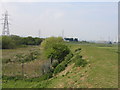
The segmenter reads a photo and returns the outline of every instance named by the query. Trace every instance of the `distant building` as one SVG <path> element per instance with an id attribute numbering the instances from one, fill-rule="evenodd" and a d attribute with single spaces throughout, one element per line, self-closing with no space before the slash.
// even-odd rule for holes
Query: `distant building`
<path id="1" fill-rule="evenodd" d="M 99 43 L 108 44 L 112 44 L 112 42 L 110 41 L 98 41 L 95 43 Z"/>
<path id="2" fill-rule="evenodd" d="M 78 42 L 78 38 L 64 38 L 64 40 L 69 42 L 72 41 Z"/>

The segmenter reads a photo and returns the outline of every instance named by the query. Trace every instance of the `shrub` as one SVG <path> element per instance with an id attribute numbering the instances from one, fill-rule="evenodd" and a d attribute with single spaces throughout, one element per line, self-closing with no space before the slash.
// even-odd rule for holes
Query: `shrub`
<path id="1" fill-rule="evenodd" d="M 75 59 L 75 66 L 78 66 L 76 67 L 80 66 L 84 67 L 87 63 L 87 61 L 83 59 L 82 59 L 80 55 L 76 55 L 74 59 Z"/>
<path id="2" fill-rule="evenodd" d="M 62 61 L 54 70 L 54 74 L 56 74 L 64 70 L 65 70 L 66 66 L 67 68 L 68 61 L 64 60 L 66 61 Z"/>
<path id="3" fill-rule="evenodd" d="M 11 35 L 10 38 L 15 41 L 15 45 L 17 46 L 21 44 L 21 42 L 22 38 L 19 36 L 15 35 Z"/>
<path id="4" fill-rule="evenodd" d="M 56 59 L 57 59 L 60 63 L 62 59 L 63 60 L 66 55 L 69 54 L 70 50 L 69 49 L 66 45 L 62 44 L 58 43 L 60 44 L 53 44 L 51 48 L 47 50 L 46 51 L 48 59 L 49 58 L 53 57 L 51 58 Z"/>
<path id="5" fill-rule="evenodd" d="M 81 51 L 81 48 L 77 48 L 76 50 L 75 48 L 75 52 Z"/>
<path id="6" fill-rule="evenodd" d="M 69 63 L 71 59 L 73 56 L 74 55 L 70 52 L 65 58 L 65 61 L 69 61 L 67 62 Z"/>
<path id="7" fill-rule="evenodd" d="M 54 74 L 56 74 L 64 70 L 66 66 L 65 62 L 64 61 L 58 65 L 54 70 Z"/>
<path id="8" fill-rule="evenodd" d="M 52 65 L 53 69 L 54 68 L 60 63 L 56 60 L 53 60 Z"/>
<path id="9" fill-rule="evenodd" d="M 65 59 L 64 58 L 68 53 L 69 55 L 70 49 L 67 47 L 68 46 L 63 43 L 63 39 L 60 37 L 51 37 L 46 39 L 42 42 L 42 44 L 41 45 L 47 58 L 56 59 L 60 62 Z"/>
<path id="10" fill-rule="evenodd" d="M 41 44 L 42 48 L 46 49 L 50 48 L 52 44 L 59 43 L 63 43 L 64 42 L 62 38 L 63 37 L 48 37 L 50 38 L 46 38 Z"/>
<path id="11" fill-rule="evenodd" d="M 2 62 L 3 63 L 7 63 L 11 61 L 11 59 L 9 58 L 5 58 L 7 59 L 3 59 Z"/>
<path id="12" fill-rule="evenodd" d="M 65 70 L 65 69 L 70 61 L 72 60 L 70 59 L 74 56 L 72 55 L 74 54 L 70 53 L 65 57 L 65 60 L 63 61 L 58 65 L 57 66 L 54 70 L 54 74 L 56 74 L 64 70 Z"/>
<path id="13" fill-rule="evenodd" d="M 15 41 L 9 36 L 2 36 L 2 49 L 12 49 L 16 47 Z"/>

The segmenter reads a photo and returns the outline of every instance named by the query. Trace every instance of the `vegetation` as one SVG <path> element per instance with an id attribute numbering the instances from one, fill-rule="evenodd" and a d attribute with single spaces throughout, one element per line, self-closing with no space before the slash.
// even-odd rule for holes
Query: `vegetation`
<path id="1" fill-rule="evenodd" d="M 22 63 L 24 63 L 24 73 L 25 75 L 23 76 L 28 77 L 36 77 L 41 76 L 40 67 L 43 63 L 45 60 L 42 56 L 41 52 L 39 48 L 39 46 L 29 46 L 27 47 L 22 48 L 10 49 L 3 49 L 2 52 L 2 67 L 3 71 L 2 73 L 3 75 L 12 76 L 19 76 L 17 75 L 21 76 L 22 74 Z"/>
<path id="2" fill-rule="evenodd" d="M 12 36 L 2 36 L 2 49 L 11 49 L 25 45 L 40 45 L 43 39 L 35 37 L 35 38 L 28 36 L 30 37 L 22 37 L 14 35 L 10 35 Z"/>
<path id="3" fill-rule="evenodd" d="M 66 69 L 64 68 L 68 66 L 67 65 L 65 61 L 61 62 L 56 68 L 55 67 L 54 74 L 56 74 Z"/>
<path id="4" fill-rule="evenodd" d="M 53 73 L 53 71 L 55 75 L 57 71 L 57 73 L 65 69 L 65 67 L 67 63 L 64 59 L 65 59 L 66 55 L 70 53 L 70 50 L 67 45 L 66 46 L 62 38 L 60 37 L 51 37 L 46 39 L 42 42 L 41 46 L 43 50 L 43 52 L 44 52 L 46 57 L 51 60 L 49 61 L 43 65 L 42 69 L 42 73 L 43 75 L 47 73 Z"/>
<path id="5" fill-rule="evenodd" d="M 87 63 L 86 60 L 82 59 L 80 55 L 76 55 L 74 59 L 75 59 L 75 66 L 80 66 L 84 67 Z"/>
<path id="6" fill-rule="evenodd" d="M 23 63 L 21 62 L 25 63 L 23 62 L 29 62 L 33 60 L 37 59 L 38 55 L 40 55 L 40 54 L 39 50 L 33 49 L 35 50 L 28 50 L 28 52 L 26 53 L 21 52 L 23 53 L 16 53 L 18 54 L 13 53 L 15 54 L 11 56 L 13 57 L 5 57 L 3 54 L 3 62 L 2 63 L 16 62 Z M 4 52 L 3 53 L 4 55 Z"/>
<path id="7" fill-rule="evenodd" d="M 42 48 L 44 48 L 44 50 L 49 49 L 47 48 L 51 47 L 51 45 L 57 43 L 63 43 L 64 42 L 62 38 L 60 37 L 49 37 L 51 38 L 46 38 L 41 44 Z M 51 43 L 52 43 L 52 44 L 51 44 Z"/>
<path id="8" fill-rule="evenodd" d="M 66 66 L 67 68 L 68 63 L 70 63 L 71 59 L 73 56 L 72 52 L 71 54 L 70 52 L 65 58 L 65 60 L 63 61 L 58 65 L 57 66 L 54 70 L 54 74 L 56 74 L 64 70 L 65 70 Z"/>
<path id="9" fill-rule="evenodd" d="M 51 64 L 53 59 L 57 59 L 58 61 L 59 62 L 60 62 L 65 59 L 63 58 L 68 54 L 69 54 L 70 51 L 68 47 L 67 46 L 66 44 L 65 46 L 63 39 L 60 37 L 55 38 L 57 37 L 51 37 L 46 39 L 42 42 L 42 46 L 44 50 L 44 52 L 48 59 L 49 57 L 51 60 Z"/>
<path id="10" fill-rule="evenodd" d="M 52 67 L 54 68 L 59 64 L 58 60 L 54 60 L 52 63 Z"/>
<path id="11" fill-rule="evenodd" d="M 42 39 L 35 37 L 35 38 L 28 36 L 30 37 L 23 37 L 21 41 L 21 44 L 26 45 L 40 45 L 40 43 L 41 43 L 43 39 Z"/>
<path id="12" fill-rule="evenodd" d="M 2 36 L 2 49 L 12 49 L 16 47 L 15 41 L 11 38 L 7 36 Z"/>
<path id="13" fill-rule="evenodd" d="M 117 46 L 113 45 L 101 44 L 90 44 L 92 43 L 86 44 L 74 43 L 64 42 L 62 38 L 58 37 L 59 38 L 52 37 L 48 38 L 42 42 L 41 46 L 30 46 L 22 48 L 12 49 L 5 49 L 1 52 L 3 52 L 3 56 L 2 61 L 4 62 L 2 66 L 3 68 L 3 88 L 59 88 L 109 88 L 117 88 L 118 86 L 118 59 L 117 54 L 118 56 Z M 21 63 L 25 63 L 24 64 L 24 79 L 21 75 L 22 70 L 21 66 Z M 64 51 L 66 55 L 62 55 L 63 53 Z M 22 58 L 24 58 L 22 62 L 21 62 Z M 50 60 L 54 60 L 52 62 L 52 64 Z M 44 55 L 45 53 L 46 57 Z M 58 56 L 60 55 L 61 57 Z M 13 61 L 15 62 L 10 62 Z"/>

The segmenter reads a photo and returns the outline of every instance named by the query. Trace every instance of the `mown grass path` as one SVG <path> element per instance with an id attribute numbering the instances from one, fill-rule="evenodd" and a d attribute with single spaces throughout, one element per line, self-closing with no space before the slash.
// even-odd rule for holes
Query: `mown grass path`
<path id="1" fill-rule="evenodd" d="M 102 47 L 86 46 L 81 46 L 83 49 L 82 55 L 87 57 L 85 58 L 88 59 L 89 59 L 91 66 L 91 67 L 88 72 L 89 76 L 88 74 L 87 81 L 91 84 L 92 84 L 93 87 L 101 87 L 108 88 L 106 87 L 113 88 L 117 88 L 118 86 L 118 58 L 117 47 Z"/>

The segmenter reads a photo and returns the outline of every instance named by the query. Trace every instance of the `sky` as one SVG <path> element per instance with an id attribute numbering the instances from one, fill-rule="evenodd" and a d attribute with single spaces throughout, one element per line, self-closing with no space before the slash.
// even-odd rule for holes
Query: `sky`
<path id="1" fill-rule="evenodd" d="M 10 34 L 13 34 L 21 36 L 30 36 L 37 37 L 40 35 L 40 37 L 46 37 L 55 36 L 55 37 L 59 36 L 70 37 L 75 37 L 80 39 L 78 40 L 110 40 L 114 41 L 117 39 L 118 35 L 118 3 L 116 2 L 2 2 L 0 5 L 0 14 L 0 18 L 4 17 L 1 15 L 4 14 L 5 10 L 7 10 L 9 14 L 10 30 Z M 2 34 L 2 25 L 0 25 L 0 34 Z M 63 31 L 65 33 L 62 35 Z M 2 20 L 0 21 L 1 23 L 2 21 Z M 40 30 L 40 34 L 39 33 Z"/>

